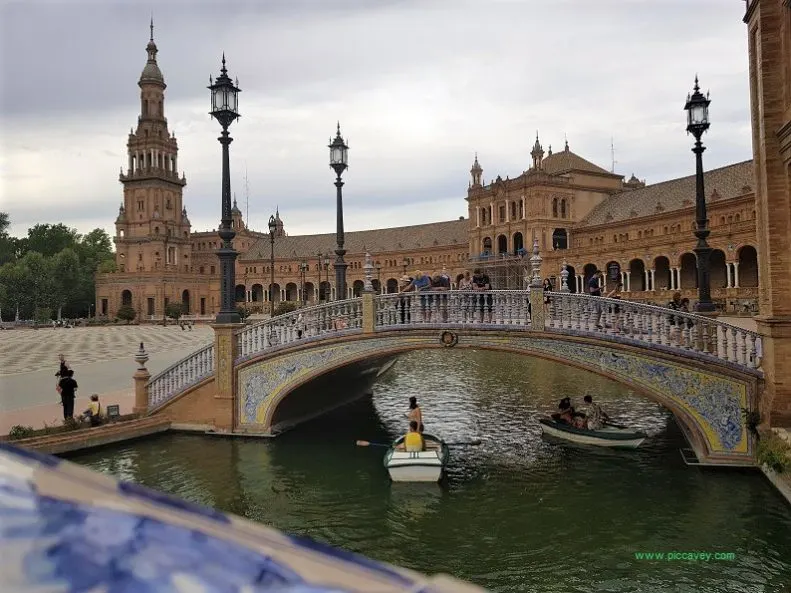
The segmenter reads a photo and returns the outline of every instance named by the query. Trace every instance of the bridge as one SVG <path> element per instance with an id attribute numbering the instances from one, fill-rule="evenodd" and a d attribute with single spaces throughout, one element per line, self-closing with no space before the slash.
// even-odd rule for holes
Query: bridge
<path id="1" fill-rule="evenodd" d="M 165 414 L 175 422 L 198 423 L 231 433 L 273 436 L 290 425 L 283 413 L 299 388 L 334 373 L 355 367 L 356 372 L 375 372 L 401 352 L 431 348 L 471 348 L 510 352 L 547 359 L 602 375 L 656 400 L 673 413 L 701 463 L 750 464 L 754 446 L 743 411 L 760 409 L 763 389 L 762 346 L 760 335 L 711 318 L 644 304 L 566 292 L 545 292 L 535 285 L 528 291 L 458 291 L 375 295 L 371 289 L 358 298 L 319 304 L 252 325 L 215 326 L 215 341 L 150 379 L 145 367 L 146 354 L 142 351 L 136 381 L 136 411 L 150 415 Z M 314 416 L 343 402 L 312 401 Z"/>

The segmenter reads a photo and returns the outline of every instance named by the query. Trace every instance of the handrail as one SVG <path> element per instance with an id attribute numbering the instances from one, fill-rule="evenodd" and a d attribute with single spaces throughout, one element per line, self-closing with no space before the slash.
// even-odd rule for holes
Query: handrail
<path id="1" fill-rule="evenodd" d="M 148 396 L 148 410 L 151 411 L 163 404 L 192 386 L 213 375 L 215 367 L 214 344 L 211 343 L 170 366 L 150 379 L 147 384 Z"/>

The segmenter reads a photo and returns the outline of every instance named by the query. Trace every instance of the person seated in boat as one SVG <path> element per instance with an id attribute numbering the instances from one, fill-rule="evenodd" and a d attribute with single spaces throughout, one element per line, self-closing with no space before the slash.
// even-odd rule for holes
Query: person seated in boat
<path id="1" fill-rule="evenodd" d="M 409 452 L 418 452 L 424 450 L 424 440 L 421 433 L 418 430 L 418 423 L 414 420 L 409 423 L 409 430 L 404 437 L 401 443 L 396 446 L 396 449 Z"/>
<path id="2" fill-rule="evenodd" d="M 558 405 L 558 412 L 551 417 L 556 421 L 571 424 L 573 424 L 574 414 L 575 413 L 574 409 L 571 405 L 569 396 L 561 399 Z"/>
<path id="3" fill-rule="evenodd" d="M 599 405 L 593 401 L 590 395 L 584 395 L 584 401 L 587 405 L 587 408 L 585 416 L 585 428 L 592 430 L 600 430 L 604 425 L 604 423 L 610 420 L 609 416 L 605 413 Z"/>

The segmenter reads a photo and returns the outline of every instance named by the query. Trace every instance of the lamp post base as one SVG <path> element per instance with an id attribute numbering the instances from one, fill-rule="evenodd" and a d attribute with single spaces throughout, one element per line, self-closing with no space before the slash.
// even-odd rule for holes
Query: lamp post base
<path id="1" fill-rule="evenodd" d="M 234 324 L 241 324 L 242 322 L 240 315 L 237 311 L 230 312 L 226 312 L 220 311 L 217 315 L 215 319 L 215 324 L 219 325 Z"/>

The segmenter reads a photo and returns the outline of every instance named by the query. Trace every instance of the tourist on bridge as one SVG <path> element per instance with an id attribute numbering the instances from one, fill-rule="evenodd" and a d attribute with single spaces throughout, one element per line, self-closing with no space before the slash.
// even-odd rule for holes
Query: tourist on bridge
<path id="1" fill-rule="evenodd" d="M 58 391 L 60 395 L 63 408 L 63 414 L 64 420 L 73 419 L 74 407 L 74 403 L 78 386 L 73 377 L 74 372 L 70 369 L 66 368 L 63 372 L 58 384 Z"/>
<path id="2" fill-rule="evenodd" d="M 596 270 L 588 280 L 588 292 L 590 296 L 600 297 L 602 296 L 601 289 L 603 274 L 601 270 Z M 598 303 L 594 303 L 592 312 L 596 314 L 596 320 L 595 325 L 597 329 L 603 329 L 601 323 L 601 319 L 603 311 L 602 307 Z"/>
<path id="3" fill-rule="evenodd" d="M 400 311 L 400 324 L 409 324 L 411 321 L 411 314 L 409 298 L 407 297 L 399 297 L 397 306 Z M 401 290 L 399 290 L 399 294 L 407 291 L 406 289 L 412 284 L 413 278 L 406 275 L 401 277 Z"/>
<path id="4" fill-rule="evenodd" d="M 473 289 L 472 279 L 469 271 L 466 271 L 463 278 L 459 281 L 458 286 L 458 291 L 469 291 Z"/>
<path id="5" fill-rule="evenodd" d="M 480 268 L 474 269 L 472 281 L 474 291 L 487 291 L 491 290 L 490 278 Z M 492 323 L 493 298 L 491 294 L 486 295 L 480 295 L 479 302 L 480 322 L 484 323 L 484 308 L 486 308 L 488 323 Z"/>
<path id="6" fill-rule="evenodd" d="M 621 329 L 620 307 L 617 305 L 613 305 L 611 311 L 613 314 L 612 327 L 617 330 Z M 617 280 L 613 289 L 607 293 L 606 298 L 621 299 L 622 281 Z"/>
<path id="7" fill-rule="evenodd" d="M 418 270 L 409 284 L 399 292 L 426 292 L 432 290 L 432 282 L 429 276 Z M 424 321 L 430 322 L 432 299 L 430 295 L 425 294 L 420 297 L 422 317 Z"/>
<path id="8" fill-rule="evenodd" d="M 431 291 L 442 292 L 446 292 L 451 290 L 451 281 L 445 268 L 440 273 L 433 276 L 431 284 Z M 441 294 L 435 296 L 442 322 L 447 322 L 448 318 L 448 310 L 447 306 L 448 302 L 448 296 L 445 294 Z"/>
<path id="9" fill-rule="evenodd" d="M 424 431 L 424 427 L 422 415 L 422 410 L 418 404 L 415 396 L 411 396 L 409 399 L 409 410 L 406 415 L 410 423 L 415 422 L 417 427 L 416 429 L 421 433 Z"/>

